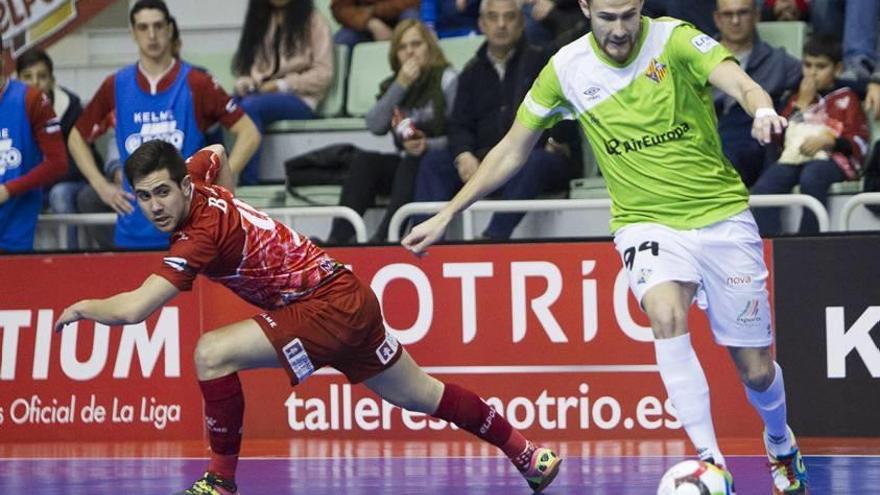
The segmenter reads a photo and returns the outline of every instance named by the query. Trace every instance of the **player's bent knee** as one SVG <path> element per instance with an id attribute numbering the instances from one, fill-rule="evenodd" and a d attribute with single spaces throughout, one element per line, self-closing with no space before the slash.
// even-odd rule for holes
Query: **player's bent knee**
<path id="1" fill-rule="evenodd" d="M 762 365 L 753 365 L 748 368 L 740 370 L 740 376 L 743 383 L 748 387 L 753 390 L 760 392 L 767 390 L 773 382 L 775 370 L 772 366 L 766 366 Z"/>
<path id="2" fill-rule="evenodd" d="M 648 310 L 648 315 L 655 337 L 662 339 L 675 337 L 686 333 L 687 329 L 687 312 L 673 304 L 663 304 L 661 303 Z"/>
<path id="3" fill-rule="evenodd" d="M 224 343 L 223 339 L 212 333 L 205 333 L 198 340 L 194 354 L 194 359 L 197 373 L 200 380 L 212 379 L 227 375 L 236 371 L 226 353 L 227 347 Z"/>

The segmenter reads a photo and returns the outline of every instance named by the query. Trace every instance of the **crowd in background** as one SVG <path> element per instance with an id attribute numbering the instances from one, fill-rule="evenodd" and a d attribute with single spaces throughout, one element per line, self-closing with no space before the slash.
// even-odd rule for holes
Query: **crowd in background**
<path id="1" fill-rule="evenodd" d="M 54 81 L 53 61 L 39 48 L 17 57 L 14 77 L 0 82 L 0 252 L 31 251 L 38 213 L 117 212 L 116 226 L 86 230 L 91 245 L 104 249 L 158 249 L 169 242 L 140 212 L 121 170 L 128 155 L 149 138 L 171 141 L 186 157 L 207 144 L 223 140 L 222 127 L 232 137 L 229 164 L 241 185 L 259 184 L 261 137 L 267 126 L 279 120 L 314 119 L 334 77 L 333 44 L 351 47 L 361 42 L 390 40 L 388 59 L 392 75 L 377 88 L 377 101 L 365 116 L 367 130 L 378 135 L 391 134 L 395 153 L 359 151 L 351 157 L 339 203 L 363 214 L 380 195 L 389 197 L 385 215 L 371 240 L 385 241 L 391 214 L 408 201 L 445 201 L 467 182 L 513 121 L 519 105 L 538 73 L 557 49 L 589 32 L 589 23 L 576 0 L 331 0 L 331 13 L 342 27 L 333 34 L 328 21 L 309 0 L 250 0 L 231 69 L 236 78 L 231 96 L 204 70 L 181 59 L 182 40 L 176 20 L 162 0 L 138 0 L 130 11 L 129 22 L 139 55 L 136 62 L 108 76 L 84 107 L 81 98 Z M 756 82 L 769 92 L 792 125 L 775 146 L 760 146 L 750 135 L 751 117 L 733 100 L 717 92 L 715 104 L 724 153 L 754 194 L 787 193 L 795 186 L 825 203 L 831 183 L 860 179 L 871 142 L 867 121 L 880 117 L 880 69 L 877 41 L 880 1 L 863 0 L 645 0 L 645 15 L 678 17 L 717 37 Z M 569 180 L 581 174 L 581 137 L 572 122 L 564 122 L 546 133 L 519 174 L 495 195 L 503 199 L 530 199 L 549 192 L 566 192 Z M 761 40 L 755 25 L 762 20 L 808 22 L 810 34 L 801 61 Z M 485 35 L 485 43 L 459 73 L 449 62 L 436 39 L 477 33 Z M 495 214 L 482 236 L 489 239 L 509 239 L 522 214 Z M 780 233 L 779 213 L 770 209 L 756 213 L 763 234 Z M 337 220 L 328 241 L 339 244 L 353 242 L 352 226 Z M 818 231 L 816 219 L 806 212 L 799 228 L 805 233 Z M 104 134 L 107 146 L 96 146 Z"/>

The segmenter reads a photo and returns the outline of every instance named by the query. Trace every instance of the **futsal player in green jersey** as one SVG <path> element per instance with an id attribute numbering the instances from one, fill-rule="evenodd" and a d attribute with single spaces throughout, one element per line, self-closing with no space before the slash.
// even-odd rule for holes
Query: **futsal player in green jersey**
<path id="1" fill-rule="evenodd" d="M 754 219 L 748 209 L 748 193 L 732 165 L 723 156 L 712 100 L 711 85 L 734 97 L 754 118 L 752 135 L 765 144 L 788 123 L 774 111 L 770 96 L 739 67 L 732 54 L 714 39 L 682 21 L 671 18 L 651 19 L 640 15 L 643 0 L 580 0 L 581 9 L 591 22 L 593 32 L 560 49 L 547 64 L 521 104 L 514 124 L 459 193 L 436 215 L 414 228 L 402 243 L 417 255 L 438 240 L 455 214 L 495 190 L 519 169 L 543 131 L 564 118 L 577 119 L 591 143 L 612 198 L 611 232 L 628 274 L 630 287 L 651 321 L 660 376 L 683 424 L 700 457 L 723 467 L 725 463 L 714 433 L 707 380 L 691 344 L 687 321 L 688 309 L 694 301 L 707 312 L 716 343 L 728 347 L 750 401 L 765 423 L 764 437 L 775 494 L 807 493 L 807 475 L 795 438 L 787 424 L 783 375 L 770 350 L 773 338 L 762 245 Z"/>

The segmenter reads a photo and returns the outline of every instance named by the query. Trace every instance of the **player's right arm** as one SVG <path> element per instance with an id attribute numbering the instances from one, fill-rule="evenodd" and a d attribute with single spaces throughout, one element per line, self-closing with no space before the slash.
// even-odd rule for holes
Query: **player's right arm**
<path id="1" fill-rule="evenodd" d="M 454 215 L 497 189 L 518 171 L 525 162 L 529 154 L 541 136 L 542 130 L 531 130 L 515 120 L 511 128 L 498 144 L 491 149 L 473 176 L 452 199 L 446 204 L 442 210 L 428 220 L 416 226 L 401 242 L 406 248 L 417 254 L 421 253 L 440 238 Z"/>
<path id="2" fill-rule="evenodd" d="M 84 319 L 88 319 L 107 325 L 131 324 L 143 321 L 152 313 L 178 294 L 179 290 L 170 281 L 158 275 L 153 274 L 146 279 L 141 286 L 134 290 L 122 293 L 103 299 L 87 299 L 79 301 L 66 308 L 59 317 L 54 326 L 56 331 L 61 331 L 65 325 Z"/>
<path id="3" fill-rule="evenodd" d="M 474 175 L 443 209 L 428 220 L 416 226 L 402 241 L 402 245 L 417 255 L 421 253 L 440 238 L 454 215 L 499 188 L 522 167 L 545 129 L 553 126 L 567 114 L 571 113 L 561 87 L 554 62 L 552 58 L 541 72 L 519 108 L 515 121 L 506 135 L 489 152 Z"/>

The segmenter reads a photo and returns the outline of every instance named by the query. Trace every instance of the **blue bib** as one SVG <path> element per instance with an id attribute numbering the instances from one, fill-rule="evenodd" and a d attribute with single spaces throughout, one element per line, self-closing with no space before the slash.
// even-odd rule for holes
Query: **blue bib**
<path id="1" fill-rule="evenodd" d="M 116 139 L 122 163 L 143 143 L 150 140 L 159 139 L 172 143 L 187 158 L 204 146 L 204 136 L 198 127 L 195 115 L 192 93 L 187 81 L 191 68 L 188 64 L 181 62 L 181 68 L 175 80 L 169 88 L 153 95 L 143 91 L 137 83 L 137 66 L 133 65 L 120 69 L 115 78 L 116 122 Z M 133 201 L 134 211 L 130 214 L 118 216 L 115 231 L 115 245 L 120 248 L 137 249 L 166 249 L 169 244 L 169 235 L 156 229 L 144 215 L 137 203 Z M 124 190 L 133 192 L 131 185 L 124 178 Z"/>
<path id="2" fill-rule="evenodd" d="M 34 138 L 33 131 L 26 110 L 25 99 L 27 88 L 25 84 L 15 80 L 8 80 L 5 90 L 0 96 L 0 183 L 5 183 L 25 175 L 42 162 L 43 156 Z M 42 203 L 42 188 L 38 187 L 19 195 L 13 196 L 0 206 L 0 249 L 11 252 L 32 250 L 35 229 Z"/>

